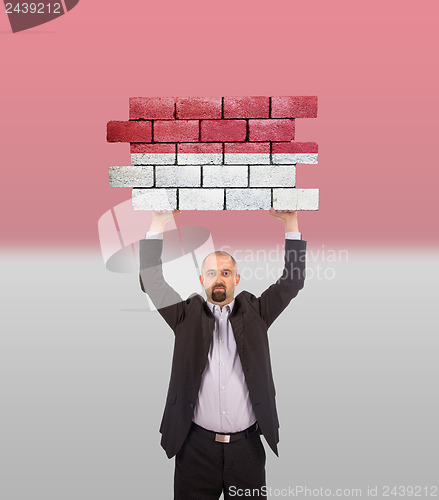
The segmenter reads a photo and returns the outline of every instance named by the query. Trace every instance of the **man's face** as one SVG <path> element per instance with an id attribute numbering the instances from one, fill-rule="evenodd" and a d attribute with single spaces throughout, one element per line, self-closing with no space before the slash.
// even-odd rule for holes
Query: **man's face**
<path id="1" fill-rule="evenodd" d="M 231 258 L 227 256 L 218 256 L 214 254 L 207 257 L 202 270 L 202 274 L 199 278 L 201 283 L 205 290 L 208 300 L 213 303 L 220 305 L 224 305 L 230 303 L 233 299 L 236 285 L 240 282 L 240 276 L 236 272 L 235 266 Z"/>

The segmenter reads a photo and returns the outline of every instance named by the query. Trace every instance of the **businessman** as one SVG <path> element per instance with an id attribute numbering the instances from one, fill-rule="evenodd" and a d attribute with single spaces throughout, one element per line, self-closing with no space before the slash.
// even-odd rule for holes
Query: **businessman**
<path id="1" fill-rule="evenodd" d="M 168 392 L 160 430 L 162 436 L 161 443 L 169 458 L 175 456 L 174 500 L 217 500 L 223 491 L 225 499 L 242 496 L 246 498 L 266 498 L 265 465 L 266 455 L 259 435 L 264 435 L 265 440 L 277 456 L 279 425 L 275 401 L 275 389 L 272 374 L 267 332 L 268 328 L 304 286 L 306 242 L 301 240 L 296 212 L 270 210 L 269 214 L 281 220 L 285 226 L 285 251 L 284 268 L 281 277 L 258 297 L 244 290 L 234 296 L 240 280 L 235 259 L 227 253 L 218 251 L 208 255 L 202 263 L 200 281 L 205 291 L 206 299 L 195 293 L 185 300 L 163 279 L 161 257 L 165 223 L 178 215 L 179 211 L 154 212 L 150 229 L 145 240 L 140 241 L 140 283 L 143 291 L 147 293 L 175 335 L 174 351 Z"/>

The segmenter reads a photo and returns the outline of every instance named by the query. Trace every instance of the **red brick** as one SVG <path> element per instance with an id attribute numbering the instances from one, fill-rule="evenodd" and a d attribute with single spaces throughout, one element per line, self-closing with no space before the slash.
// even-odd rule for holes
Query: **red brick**
<path id="1" fill-rule="evenodd" d="M 142 119 L 175 119 L 175 99 L 172 97 L 149 97 L 145 98 L 137 97 L 129 98 L 129 117 L 131 120 Z"/>
<path id="2" fill-rule="evenodd" d="M 151 144 L 137 143 L 131 143 L 130 149 L 130 153 L 149 153 L 153 154 L 158 153 L 176 153 L 176 144 L 170 143 L 155 143 Z"/>
<path id="3" fill-rule="evenodd" d="M 317 96 L 287 96 L 283 97 L 271 97 L 271 118 L 315 118 L 317 115 Z"/>
<path id="4" fill-rule="evenodd" d="M 222 101 L 221 97 L 182 97 L 176 99 L 176 119 L 216 119 L 222 117 Z"/>
<path id="5" fill-rule="evenodd" d="M 227 153 L 245 153 L 249 154 L 254 153 L 270 153 L 270 142 L 255 143 L 245 142 L 243 143 L 225 143 L 225 147 L 224 152 Z"/>
<path id="6" fill-rule="evenodd" d="M 195 120 L 178 120 L 170 121 L 166 120 L 160 121 L 153 121 L 154 142 L 197 142 L 199 137 L 199 121 Z"/>
<path id="7" fill-rule="evenodd" d="M 279 143 L 273 142 L 272 147 L 272 153 L 318 153 L 318 144 L 314 142 L 281 142 Z"/>
<path id="8" fill-rule="evenodd" d="M 249 141 L 289 141 L 294 140 L 295 125 L 294 120 L 284 119 L 267 119 L 255 120 L 249 119 Z"/>
<path id="9" fill-rule="evenodd" d="M 269 118 L 269 97 L 261 96 L 242 96 L 240 97 L 224 97 L 224 102 L 223 106 L 224 112 L 224 118 Z"/>
<path id="10" fill-rule="evenodd" d="M 107 142 L 151 142 L 152 138 L 152 130 L 150 121 L 143 121 L 139 122 L 129 121 L 111 121 L 107 123 Z"/>
<path id="11" fill-rule="evenodd" d="M 177 153 L 222 153 L 222 143 L 181 143 L 177 145 Z"/>
<path id="12" fill-rule="evenodd" d="M 222 142 L 229 141 L 244 141 L 246 137 L 247 124 L 245 120 L 201 120 L 201 140 L 207 142 L 218 141 Z"/>

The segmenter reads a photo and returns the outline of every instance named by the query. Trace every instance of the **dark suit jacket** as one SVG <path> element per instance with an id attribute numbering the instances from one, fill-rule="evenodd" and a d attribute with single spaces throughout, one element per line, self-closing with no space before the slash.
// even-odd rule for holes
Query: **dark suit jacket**
<path id="1" fill-rule="evenodd" d="M 169 458 L 175 455 L 180 449 L 189 432 L 199 391 L 202 375 L 206 365 L 214 327 L 214 317 L 202 296 L 193 293 L 186 301 L 165 281 L 162 272 L 161 256 L 163 241 L 159 239 L 140 240 L 140 281 L 142 290 L 148 294 L 162 316 L 175 333 L 175 339 L 171 375 L 165 408 L 160 428 L 162 435 L 161 444 Z M 267 329 L 304 286 L 306 241 L 298 240 L 285 240 L 285 263 L 282 276 L 258 297 L 246 291 L 242 291 L 235 298 L 235 304 L 229 318 L 232 326 L 250 397 L 259 426 L 268 444 L 277 455 L 278 431 L 279 425 L 275 401 L 275 390 L 271 367 Z"/>

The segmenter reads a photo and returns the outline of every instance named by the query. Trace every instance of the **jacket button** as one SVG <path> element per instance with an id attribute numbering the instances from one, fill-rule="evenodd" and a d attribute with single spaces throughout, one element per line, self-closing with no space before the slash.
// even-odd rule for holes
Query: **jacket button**
<path id="1" fill-rule="evenodd" d="M 192 409 L 194 406 L 191 402 L 189 405 Z"/>
<path id="2" fill-rule="evenodd" d="M 203 373 L 204 369 L 200 369 L 200 371 L 199 369 L 200 373 Z"/>

